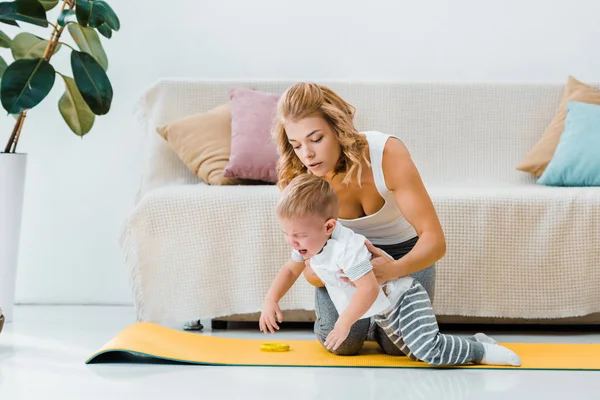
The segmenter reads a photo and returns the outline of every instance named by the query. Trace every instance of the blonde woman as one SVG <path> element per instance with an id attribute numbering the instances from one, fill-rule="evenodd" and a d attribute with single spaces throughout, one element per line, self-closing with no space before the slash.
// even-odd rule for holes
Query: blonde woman
<path id="1" fill-rule="evenodd" d="M 435 263 L 444 256 L 446 249 L 444 234 L 433 205 L 407 149 L 398 138 L 378 131 L 358 132 L 353 122 L 355 109 L 329 88 L 313 83 L 299 83 L 287 89 L 279 101 L 273 134 L 280 156 L 278 163 L 279 187 L 283 189 L 295 177 L 309 172 L 328 181 L 339 198 L 339 223 L 366 237 L 368 249 L 373 255 L 372 263 L 377 280 L 382 283 L 409 275 L 419 281 L 433 301 L 435 285 Z M 361 319 L 353 325 L 346 340 L 333 353 L 341 355 L 353 355 L 358 353 L 366 340 L 376 340 L 387 354 L 403 355 L 373 320 Z M 323 284 L 307 263 L 304 273 L 306 280 L 316 287 L 315 304 L 316 313 L 315 332 L 322 345 L 334 327 L 338 314 Z M 291 258 L 287 263 L 299 263 Z M 385 253 L 393 256 L 392 261 Z"/>

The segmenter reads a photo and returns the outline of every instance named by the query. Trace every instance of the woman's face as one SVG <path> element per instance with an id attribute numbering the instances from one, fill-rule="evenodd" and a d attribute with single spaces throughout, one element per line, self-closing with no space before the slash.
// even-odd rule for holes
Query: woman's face
<path id="1" fill-rule="evenodd" d="M 331 128 L 327 121 L 320 117 L 316 116 L 314 117 L 308 117 L 295 121 L 286 122 L 284 126 L 287 136 L 289 142 L 294 149 L 296 155 L 307 168 L 315 175 L 322 177 L 333 171 L 339 160 L 341 149 L 335 133 Z"/>

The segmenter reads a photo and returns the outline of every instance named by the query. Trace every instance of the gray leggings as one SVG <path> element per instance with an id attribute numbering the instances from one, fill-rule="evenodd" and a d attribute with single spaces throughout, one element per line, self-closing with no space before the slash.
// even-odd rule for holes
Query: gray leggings
<path id="1" fill-rule="evenodd" d="M 387 354 L 400 356 L 404 354 L 388 337 L 381 327 L 376 324 L 373 318 L 357 320 L 351 328 L 347 338 L 333 353 L 339 355 L 357 355 L 367 340 L 375 340 Z M 314 332 L 322 345 L 325 341 L 328 335 L 333 329 L 339 315 L 325 287 L 317 287 L 315 294 L 315 304 L 316 320 L 314 326 Z M 420 282 L 427 292 L 432 302 L 434 297 L 435 285 L 435 264 L 409 276 L 411 276 Z M 418 238 L 414 238 L 406 242 L 391 246 L 375 245 L 385 251 L 395 259 L 399 259 L 411 250 Z"/>

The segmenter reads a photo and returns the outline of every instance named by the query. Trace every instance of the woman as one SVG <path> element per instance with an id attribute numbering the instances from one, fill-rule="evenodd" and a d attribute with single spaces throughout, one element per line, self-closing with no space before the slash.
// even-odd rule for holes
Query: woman
<path id="1" fill-rule="evenodd" d="M 443 230 L 428 194 L 407 149 L 398 138 L 379 132 L 358 132 L 353 122 L 355 109 L 329 88 L 312 83 L 299 83 L 287 89 L 279 100 L 275 125 L 273 132 L 280 156 L 278 163 L 279 187 L 284 188 L 289 181 L 299 174 L 312 173 L 325 179 L 331 184 L 339 198 L 339 223 L 367 237 L 367 245 L 373 254 L 372 262 L 377 279 L 381 283 L 409 275 L 419 280 L 433 300 L 435 284 L 435 262 L 444 256 L 446 248 Z M 367 339 L 375 339 L 387 354 L 403 355 L 373 322 L 366 319 L 354 323 L 347 339 L 334 353 L 341 355 L 353 355 L 358 353 Z M 305 278 L 316 287 L 315 308 L 316 314 L 315 333 L 322 344 L 338 319 L 338 314 L 322 282 L 307 264 L 304 272 Z M 393 256 L 392 261 L 385 253 Z"/>

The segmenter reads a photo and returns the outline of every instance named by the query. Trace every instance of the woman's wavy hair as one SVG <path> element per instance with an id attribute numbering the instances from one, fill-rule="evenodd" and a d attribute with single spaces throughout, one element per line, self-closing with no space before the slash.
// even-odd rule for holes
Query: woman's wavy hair
<path id="1" fill-rule="evenodd" d="M 335 174 L 345 174 L 342 183 L 348 184 L 356 171 L 359 184 L 361 177 L 363 160 L 369 165 L 366 155 L 367 141 L 365 137 L 359 133 L 354 124 L 355 107 L 346 102 L 332 90 L 324 86 L 308 82 L 302 82 L 289 87 L 282 95 L 277 104 L 277 113 L 272 134 L 279 154 L 277 166 L 278 176 L 278 187 L 283 190 L 293 178 L 308 171 L 294 152 L 293 146 L 289 143 L 284 125 L 286 121 L 297 121 L 306 117 L 319 116 L 326 120 L 336 135 L 341 147 L 340 157 L 334 170 Z"/>

